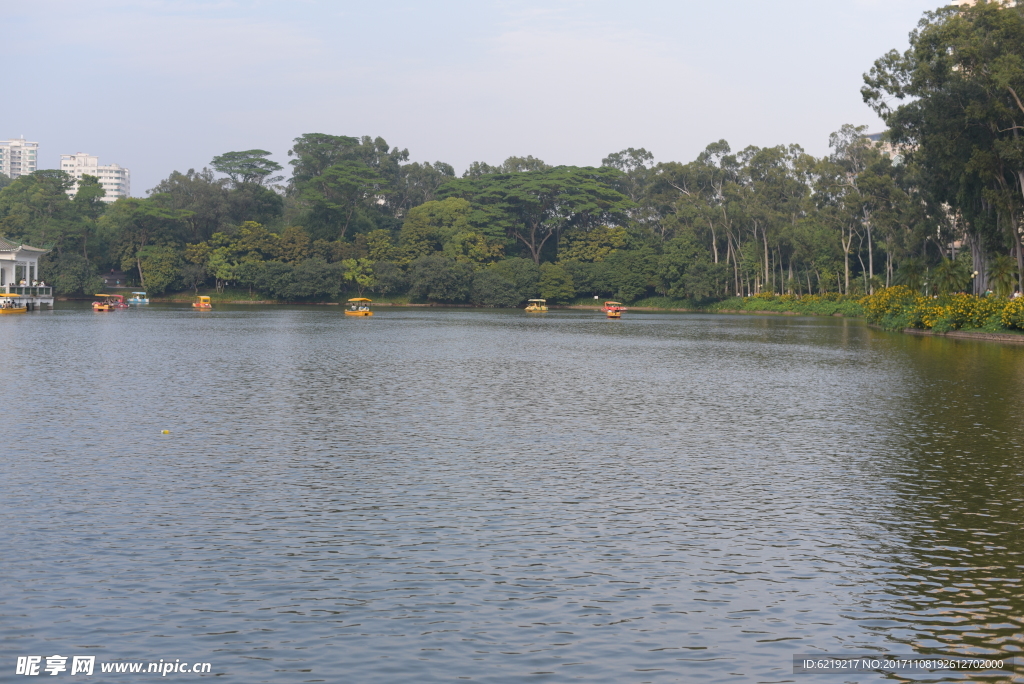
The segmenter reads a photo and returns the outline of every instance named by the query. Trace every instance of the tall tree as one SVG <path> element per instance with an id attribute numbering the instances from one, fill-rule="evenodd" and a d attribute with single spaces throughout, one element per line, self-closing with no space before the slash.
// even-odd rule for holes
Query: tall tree
<path id="1" fill-rule="evenodd" d="M 283 176 L 271 176 L 283 168 L 281 165 L 267 158 L 271 153 L 265 150 L 257 149 L 228 152 L 213 158 L 211 165 L 213 169 L 228 176 L 235 186 L 247 184 L 262 186 L 283 180 Z"/>
<path id="2" fill-rule="evenodd" d="M 454 180 L 443 188 L 441 194 L 467 199 L 479 212 L 475 220 L 501 226 L 509 236 L 524 246 L 535 263 L 539 264 L 546 244 L 566 228 L 578 226 L 586 229 L 625 218 L 625 212 L 634 205 L 611 185 L 622 172 L 608 168 L 555 167 L 547 170 L 518 173 L 491 174 Z"/>
<path id="3" fill-rule="evenodd" d="M 980 231 L 985 224 L 1003 227 L 1004 244 L 1018 260 L 1019 286 L 1024 290 L 1024 253 L 1020 237 L 1019 215 L 1024 195 L 1024 66 L 1024 8 L 982 1 L 972 7 L 949 7 L 927 13 L 911 36 L 909 49 L 902 54 L 894 50 L 881 57 L 866 76 L 862 96 L 889 125 L 891 138 L 907 158 L 921 167 L 932 195 L 970 225 L 968 231 Z M 999 214 L 994 223 L 983 220 L 989 211 Z M 984 236 L 978 235 L 973 239 L 980 243 Z"/>

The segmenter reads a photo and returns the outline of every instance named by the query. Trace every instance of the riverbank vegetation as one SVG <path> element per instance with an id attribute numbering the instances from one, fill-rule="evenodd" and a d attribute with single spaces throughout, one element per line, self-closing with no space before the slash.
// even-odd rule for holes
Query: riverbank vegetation
<path id="1" fill-rule="evenodd" d="M 1024 330 L 1024 297 L 1008 299 L 996 296 L 979 297 L 963 293 L 927 296 L 906 286 L 895 286 L 863 298 L 862 303 L 867 321 L 888 330 L 916 329 L 943 332 L 958 330 L 995 333 L 1020 331 Z"/>
<path id="2" fill-rule="evenodd" d="M 983 3 L 963 10 L 948 8 L 926 14 L 905 52 L 883 55 L 865 77 L 864 99 L 890 126 L 885 136 L 867 136 L 865 128 L 845 125 L 830 137 L 830 154 L 817 159 L 795 144 L 733 150 L 725 140 L 712 143 L 691 162 L 655 161 L 651 151 L 631 148 L 607 155 L 599 167 L 552 166 L 532 156 L 512 157 L 497 165 L 476 161 L 459 177 L 447 162 L 409 162 L 409 152 L 378 138 L 309 133 L 296 138 L 289 154 L 290 178 L 264 149 L 233 151 L 217 156 L 203 170 L 173 171 L 144 197 L 104 203 L 97 179 L 86 176 L 78 188 L 62 171 L 46 170 L 0 184 L 0 236 L 49 249 L 40 274 L 62 294 L 99 292 L 99 275 L 123 271 L 131 285 L 158 295 L 172 292 L 243 290 L 251 300 L 325 301 L 354 296 L 508 307 L 538 296 L 560 304 L 596 296 L 632 303 L 654 302 L 719 310 L 774 311 L 858 315 L 860 298 L 899 284 L 924 296 L 957 292 L 1010 294 L 1024 284 L 1021 226 L 1024 200 L 1024 10 Z"/>

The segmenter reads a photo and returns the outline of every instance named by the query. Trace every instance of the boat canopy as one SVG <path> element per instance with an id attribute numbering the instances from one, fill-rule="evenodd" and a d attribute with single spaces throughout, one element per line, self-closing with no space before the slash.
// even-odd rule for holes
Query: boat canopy
<path id="1" fill-rule="evenodd" d="M 372 299 L 364 298 L 353 298 L 346 301 L 353 302 L 372 302 Z"/>
<path id="2" fill-rule="evenodd" d="M 137 295 L 146 295 L 146 292 L 142 291 L 135 291 L 131 293 Z"/>
<path id="3" fill-rule="evenodd" d="M 532 302 L 546 303 L 546 299 L 530 299 L 527 301 Z"/>
<path id="4" fill-rule="evenodd" d="M 621 306 L 623 305 L 619 302 L 613 301 L 607 301 L 606 300 L 605 305 L 617 306 Z"/>

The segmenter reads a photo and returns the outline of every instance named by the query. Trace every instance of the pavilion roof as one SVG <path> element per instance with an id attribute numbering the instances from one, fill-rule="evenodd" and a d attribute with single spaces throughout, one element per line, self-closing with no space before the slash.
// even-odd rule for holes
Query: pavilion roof
<path id="1" fill-rule="evenodd" d="M 18 249 L 22 249 L 30 251 L 36 251 L 42 253 L 50 251 L 46 249 L 34 247 L 27 245 L 13 242 L 3 237 L 0 237 L 0 251 L 17 251 Z"/>

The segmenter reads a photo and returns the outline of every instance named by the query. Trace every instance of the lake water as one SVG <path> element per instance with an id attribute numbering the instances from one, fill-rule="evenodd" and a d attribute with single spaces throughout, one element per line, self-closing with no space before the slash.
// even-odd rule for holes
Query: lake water
<path id="1" fill-rule="evenodd" d="M 220 307 L 209 313 L 164 304 L 98 315 L 82 304 L 58 304 L 56 310 L 0 319 L 4 396 L 2 543 L 0 605 L 1 680 L 14 680 L 16 656 L 95 655 L 98 661 L 200 661 L 230 682 L 865 682 L 886 680 L 883 674 L 793 675 L 793 654 L 879 653 L 1014 656 L 1024 647 L 1024 348 L 884 333 L 844 319 L 629 313 L 618 322 L 590 312 L 556 311 L 535 317 L 515 311 L 381 309 L 370 319 L 344 317 L 338 307 Z M 905 675 L 905 681 L 1007 681 L 1004 674 Z M 101 675 L 89 681 L 130 681 L 130 675 Z"/>

